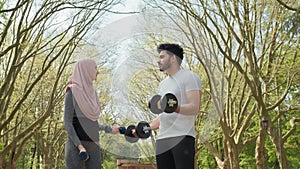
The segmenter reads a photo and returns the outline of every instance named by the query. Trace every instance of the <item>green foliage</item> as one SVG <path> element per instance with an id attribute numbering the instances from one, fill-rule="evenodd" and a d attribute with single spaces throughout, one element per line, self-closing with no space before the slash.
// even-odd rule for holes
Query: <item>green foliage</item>
<path id="1" fill-rule="evenodd" d="M 284 148 L 287 154 L 291 169 L 292 168 L 296 168 L 300 166 L 300 148 L 300 143 L 299 139 L 300 137 L 300 132 L 296 132 L 296 134 L 289 137 L 289 138 L 285 144 L 284 143 Z M 298 126 L 297 131 L 299 131 L 300 126 L 298 123 L 297 128 Z"/>
<path id="2" fill-rule="evenodd" d="M 300 156 L 300 140 L 299 142 L 300 134 L 300 125 L 299 123 L 295 123 L 295 130 L 294 134 L 289 137 L 284 143 L 283 148 L 285 152 L 287 155 L 289 163 L 291 168 L 297 168 L 299 165 L 300 167 L 300 160 L 299 162 Z M 282 126 L 283 134 L 287 133 L 288 131 L 292 129 L 290 124 L 289 121 L 290 119 L 295 118 L 300 118 L 300 115 L 299 110 L 295 110 L 289 112 L 284 115 L 284 118 L 282 118 Z"/>
<path id="3" fill-rule="evenodd" d="M 198 168 L 199 169 L 207 169 L 218 168 L 217 164 L 216 163 L 213 155 L 206 149 L 202 150 L 198 155 L 198 159 L 195 160 L 197 160 Z"/>
<path id="4" fill-rule="evenodd" d="M 28 149 L 27 147 L 25 148 L 24 149 L 22 156 L 20 157 L 17 163 L 17 168 L 28 168 L 32 167 L 32 163 L 35 163 L 32 160 L 33 152 L 34 154 L 33 150 L 34 150 L 32 146 L 28 146 Z"/>
<path id="5" fill-rule="evenodd" d="M 117 163 L 116 160 L 117 162 L 116 156 L 108 151 L 104 150 L 106 149 L 101 149 L 102 155 L 102 161 L 103 161 L 102 165 L 103 169 L 108 169 L 117 168 L 117 164 L 116 166 Z"/>
<path id="6" fill-rule="evenodd" d="M 256 161 L 254 156 L 255 152 L 255 142 L 251 143 L 243 149 L 243 151 L 241 152 L 239 156 L 240 162 L 240 167 L 243 169 L 256 169 L 256 166 L 254 165 Z"/>

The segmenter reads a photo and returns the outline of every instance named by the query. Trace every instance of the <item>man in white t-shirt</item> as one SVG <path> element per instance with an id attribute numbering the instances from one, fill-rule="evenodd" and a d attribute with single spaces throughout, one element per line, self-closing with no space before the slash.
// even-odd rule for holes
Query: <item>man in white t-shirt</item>
<path id="1" fill-rule="evenodd" d="M 163 96 L 167 93 L 172 93 L 177 97 L 179 106 L 174 113 L 162 113 L 150 123 L 151 130 L 155 130 L 159 129 L 158 135 L 156 139 L 156 153 L 157 169 L 194 169 L 195 141 L 195 129 L 194 125 L 196 116 L 199 112 L 201 100 L 201 92 L 202 84 L 201 80 L 197 74 L 188 70 L 184 70 L 180 67 L 183 57 L 183 48 L 177 44 L 171 44 L 167 43 L 165 44 L 160 44 L 157 48 L 159 55 L 158 66 L 160 70 L 168 74 L 168 77 L 161 81 L 157 91 L 159 95 Z M 157 108 L 160 108 L 159 103 Z"/>

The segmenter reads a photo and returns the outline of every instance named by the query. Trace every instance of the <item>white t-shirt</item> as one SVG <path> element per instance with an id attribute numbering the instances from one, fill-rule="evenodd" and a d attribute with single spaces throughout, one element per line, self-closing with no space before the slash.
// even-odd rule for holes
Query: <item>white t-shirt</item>
<path id="1" fill-rule="evenodd" d="M 201 90 L 202 84 L 200 77 L 195 73 L 188 70 L 184 70 L 180 69 L 180 70 L 173 75 L 174 76 L 169 76 L 163 80 L 160 84 L 158 88 L 158 92 L 162 97 L 167 93 L 172 93 L 177 97 L 179 105 L 187 103 L 186 92 L 193 90 Z M 187 135 L 195 137 L 195 130 L 194 126 L 195 120 L 196 115 L 184 115 L 176 113 L 160 113 L 160 124 L 157 139 L 161 139 L 166 138 Z"/>

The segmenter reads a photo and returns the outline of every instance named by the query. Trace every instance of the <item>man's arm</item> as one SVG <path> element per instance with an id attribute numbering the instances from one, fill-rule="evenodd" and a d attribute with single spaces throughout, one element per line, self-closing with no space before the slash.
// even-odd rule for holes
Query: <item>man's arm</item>
<path id="1" fill-rule="evenodd" d="M 155 118 L 149 125 L 150 125 L 150 129 L 152 130 L 156 130 L 159 129 L 160 121 L 160 117 L 159 116 Z M 137 134 L 135 128 L 134 130 L 133 128 L 132 133 L 134 136 L 134 137 L 139 138 Z"/>
<path id="2" fill-rule="evenodd" d="M 159 129 L 160 121 L 160 117 L 159 116 L 155 118 L 150 124 L 150 126 L 151 130 L 155 130 Z"/>
<path id="3" fill-rule="evenodd" d="M 187 99 L 187 103 L 185 104 L 179 105 L 179 109 L 176 110 L 178 110 L 177 113 L 187 115 L 197 115 L 199 113 L 201 101 L 201 97 L 202 95 L 201 90 L 194 90 L 186 92 Z"/>

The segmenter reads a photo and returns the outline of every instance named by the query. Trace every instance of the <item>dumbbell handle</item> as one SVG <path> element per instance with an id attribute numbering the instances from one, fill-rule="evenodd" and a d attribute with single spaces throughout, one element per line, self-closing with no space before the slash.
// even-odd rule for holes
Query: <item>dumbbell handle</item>
<path id="1" fill-rule="evenodd" d="M 143 131 L 151 131 L 151 127 L 144 126 L 143 129 Z"/>
<path id="2" fill-rule="evenodd" d="M 126 128 L 127 127 L 121 126 L 119 129 L 120 134 L 125 134 Z"/>
<path id="3" fill-rule="evenodd" d="M 119 128 L 119 130 L 120 134 L 125 134 L 126 129 L 127 128 L 123 126 Z M 145 127 L 147 126 L 143 127 L 143 131 L 151 131 L 151 128 L 149 127 Z"/>

